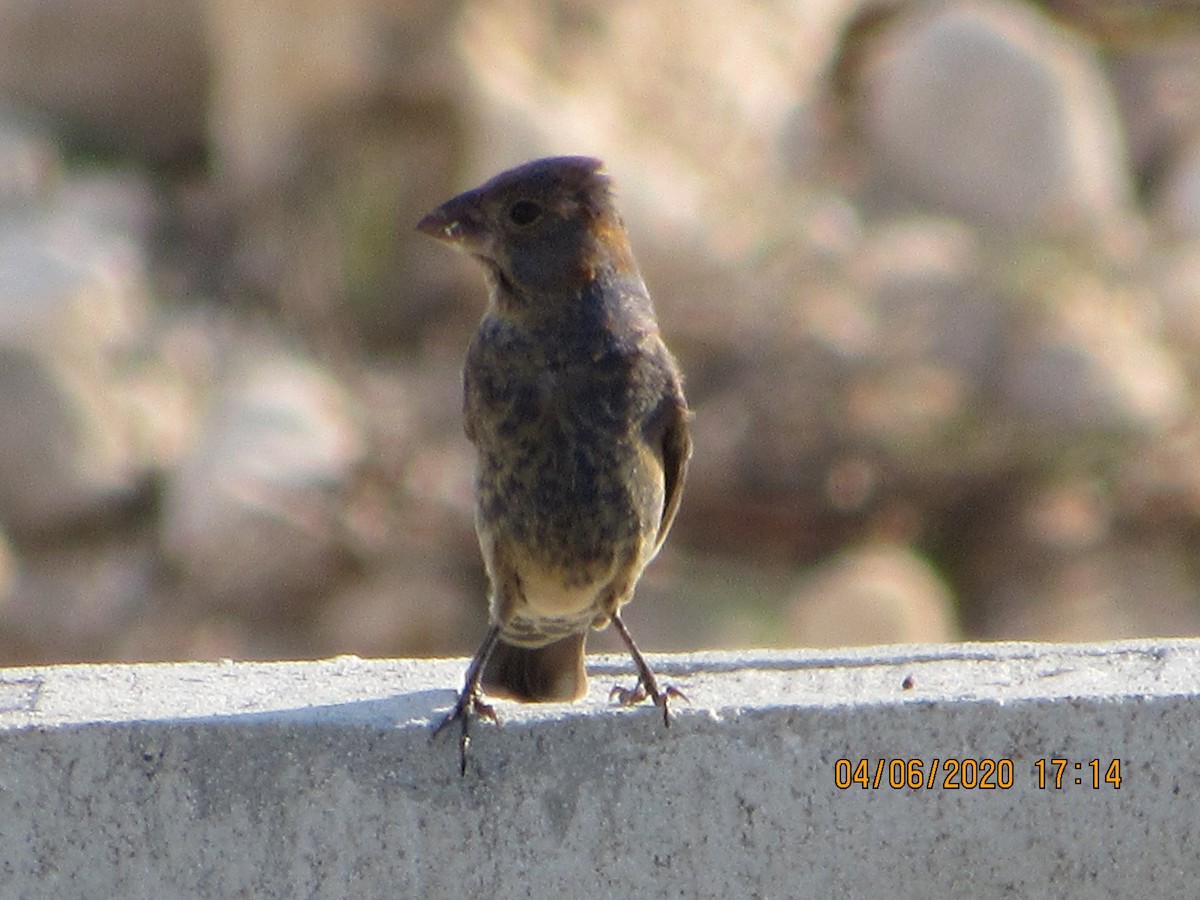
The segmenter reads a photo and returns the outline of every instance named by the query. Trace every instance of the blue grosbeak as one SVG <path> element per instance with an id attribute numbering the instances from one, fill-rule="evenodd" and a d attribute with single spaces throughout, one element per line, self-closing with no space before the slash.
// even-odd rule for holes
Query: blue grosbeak
<path id="1" fill-rule="evenodd" d="M 465 773 L 470 717 L 496 718 L 481 692 L 524 701 L 570 701 L 585 694 L 584 646 L 587 630 L 613 624 L 631 652 L 639 677 L 634 689 L 614 689 L 614 696 L 628 705 L 651 697 L 669 725 L 668 700 L 680 692 L 660 686 L 620 618 L 620 608 L 630 600 L 643 569 L 658 552 L 676 515 L 690 451 L 689 416 L 678 365 L 661 339 L 654 312 L 600 161 L 584 157 L 557 157 L 528 162 L 446 202 L 418 223 L 421 231 L 465 251 L 482 264 L 489 291 L 489 306 L 469 347 L 464 372 L 465 433 L 477 449 L 476 528 L 490 583 L 490 629 L 470 664 L 458 702 L 436 731 L 460 721 L 460 763 Z"/>

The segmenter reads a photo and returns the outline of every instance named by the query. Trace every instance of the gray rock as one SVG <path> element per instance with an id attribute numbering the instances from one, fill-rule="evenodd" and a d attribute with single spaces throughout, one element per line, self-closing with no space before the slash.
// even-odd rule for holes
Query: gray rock
<path id="1" fill-rule="evenodd" d="M 1092 53 L 1023 4 L 1000 2 L 972 2 L 949 6 L 899 27 L 883 42 L 865 76 L 864 126 L 875 153 L 879 175 L 890 191 L 970 217 L 983 225 L 1060 229 L 1109 222 L 1129 204 L 1130 190 L 1122 132 L 1108 84 Z"/>
<path id="2" fill-rule="evenodd" d="M 143 263 L 139 247 L 114 235 L 100 235 L 72 220 L 46 220 L 0 231 L 0 414 L 5 424 L 0 430 L 0 520 L 16 531 L 44 531 L 98 514 L 129 497 L 144 473 L 137 452 L 129 412 L 123 403 L 121 363 L 148 320 Z"/>
<path id="3" fill-rule="evenodd" d="M 342 518 L 357 468 L 365 453 L 364 439 L 348 396 L 320 368 L 295 358 L 266 354 L 237 366 L 220 388 L 197 438 L 177 470 L 168 475 L 161 524 L 162 546 L 199 597 L 252 612 L 268 611 L 333 584 L 348 554 Z"/>

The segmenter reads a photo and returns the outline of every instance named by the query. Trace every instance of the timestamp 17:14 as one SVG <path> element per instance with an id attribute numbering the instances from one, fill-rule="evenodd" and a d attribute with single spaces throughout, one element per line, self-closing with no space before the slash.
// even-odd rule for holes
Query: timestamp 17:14
<path id="1" fill-rule="evenodd" d="M 1103 785 L 1108 785 L 1115 789 L 1119 789 L 1121 785 L 1121 759 L 1115 759 L 1106 762 L 1099 759 L 1094 759 L 1084 762 L 1074 762 L 1065 758 L 1036 759 L 1034 766 L 1037 773 L 1038 788 L 1059 790 L 1067 786 L 1089 786 L 1097 790 Z"/>

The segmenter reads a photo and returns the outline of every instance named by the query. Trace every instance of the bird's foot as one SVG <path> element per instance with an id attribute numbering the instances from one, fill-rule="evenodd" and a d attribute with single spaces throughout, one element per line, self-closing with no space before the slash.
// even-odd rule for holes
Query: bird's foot
<path id="1" fill-rule="evenodd" d="M 623 706 L 631 706 L 649 697 L 657 707 L 661 708 L 664 727 L 670 727 L 669 700 L 674 697 L 690 702 L 684 693 L 673 686 L 668 685 L 665 689 L 661 689 L 653 672 L 645 659 L 641 654 L 627 628 L 619 615 L 613 614 L 611 621 L 614 627 L 629 649 L 638 675 L 638 680 L 634 688 L 628 689 L 615 686 L 610 693 L 610 702 L 615 699 Z"/>
<path id="2" fill-rule="evenodd" d="M 470 721 L 473 716 L 483 719 L 488 719 L 499 725 L 494 708 L 482 700 L 481 679 L 483 671 L 499 637 L 500 627 L 493 624 L 489 629 L 481 646 L 469 664 L 463 689 L 459 694 L 455 706 L 434 729 L 431 737 L 435 738 L 453 722 L 458 721 L 460 725 L 459 749 L 460 761 L 460 775 L 465 776 L 467 753 L 470 742 Z"/>
<path id="3" fill-rule="evenodd" d="M 468 748 L 471 740 L 470 724 L 473 717 L 490 720 L 498 726 L 499 722 L 493 706 L 485 702 L 477 685 L 468 684 L 459 695 L 457 702 L 453 708 L 434 729 L 432 737 L 435 738 L 456 720 L 460 727 L 459 743 L 460 763 L 460 775 L 465 775 Z"/>
<path id="4" fill-rule="evenodd" d="M 640 677 L 634 688 L 625 688 L 619 685 L 614 685 L 610 692 L 609 697 L 610 702 L 614 701 L 623 706 L 633 706 L 650 697 L 654 705 L 662 709 L 664 726 L 668 728 L 670 724 L 669 709 L 669 699 L 677 698 L 687 702 L 691 702 L 684 693 L 672 684 L 660 689 L 655 679 L 648 684 Z"/>

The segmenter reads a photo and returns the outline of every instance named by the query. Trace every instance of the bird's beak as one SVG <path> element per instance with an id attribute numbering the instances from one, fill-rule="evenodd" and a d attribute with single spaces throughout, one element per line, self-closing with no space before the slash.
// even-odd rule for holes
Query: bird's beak
<path id="1" fill-rule="evenodd" d="M 470 252 L 480 252 L 486 239 L 486 229 L 479 213 L 478 201 L 473 190 L 453 198 L 426 215 L 417 225 L 417 230 L 434 238 Z"/>

